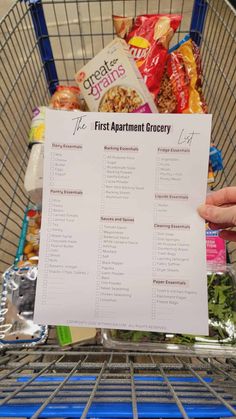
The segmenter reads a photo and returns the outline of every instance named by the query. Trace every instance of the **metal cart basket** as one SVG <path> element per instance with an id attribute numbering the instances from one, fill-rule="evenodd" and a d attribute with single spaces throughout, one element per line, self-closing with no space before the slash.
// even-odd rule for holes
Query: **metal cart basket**
<path id="1" fill-rule="evenodd" d="M 42 0 L 17 0 L 1 23 L 0 39 L 1 43 L 1 100 L 0 175 L 0 210 L 1 216 L 0 269 L 1 273 L 13 262 L 20 233 L 24 211 L 28 203 L 28 198 L 23 186 L 28 156 L 27 142 L 32 110 L 37 105 L 46 104 L 58 83 L 74 84 L 74 73 L 114 37 L 111 14 L 133 16 L 143 13 L 181 13 L 184 17 L 173 43 L 179 40 L 188 32 L 201 47 L 204 78 L 204 92 L 213 120 L 212 140 L 222 151 L 225 170 L 217 174 L 215 188 L 236 184 L 235 153 L 236 108 L 235 43 L 236 14 L 228 0 Z M 0 417 L 46 418 L 50 417 L 75 418 L 171 418 L 184 417 L 205 418 L 236 417 L 236 353 L 219 358 L 211 355 L 197 357 L 187 353 L 176 356 L 159 353 L 120 353 L 106 350 L 99 347 L 92 347 L 63 351 L 49 341 L 47 345 L 35 348 L 9 349 L 2 351 L 0 362 Z M 229 255 L 232 263 L 236 261 L 236 249 L 229 246 Z"/>

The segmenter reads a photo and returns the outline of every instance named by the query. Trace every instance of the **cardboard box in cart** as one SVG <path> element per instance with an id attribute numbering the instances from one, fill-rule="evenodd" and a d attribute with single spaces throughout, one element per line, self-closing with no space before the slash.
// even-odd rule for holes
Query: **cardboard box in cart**
<path id="1" fill-rule="evenodd" d="M 115 39 L 97 55 L 85 66 L 76 74 L 76 80 L 86 101 L 90 111 L 109 112 L 128 112 L 155 113 L 157 110 L 153 99 L 147 88 L 141 75 L 130 53 L 126 42 L 120 39 Z"/>

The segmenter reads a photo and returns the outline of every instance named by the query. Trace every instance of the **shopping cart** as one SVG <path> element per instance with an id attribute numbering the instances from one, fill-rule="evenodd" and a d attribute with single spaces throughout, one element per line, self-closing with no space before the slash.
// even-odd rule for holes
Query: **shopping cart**
<path id="1" fill-rule="evenodd" d="M 46 104 L 58 83 L 74 83 L 73 74 L 113 38 L 111 15 L 118 14 L 134 16 L 141 13 L 176 12 L 183 14 L 184 18 L 179 30 L 175 36 L 174 43 L 190 31 L 192 37 L 201 47 L 204 77 L 204 92 L 213 120 L 212 140 L 222 151 L 224 162 L 224 171 L 217 174 L 215 188 L 236 183 L 235 156 L 235 113 L 236 109 L 235 42 L 236 15 L 228 0 L 86 0 L 33 0 L 23 1 L 17 0 L 1 23 L 1 132 L 0 148 L 1 176 L 0 212 L 1 218 L 0 269 L 1 273 L 13 262 L 20 233 L 24 211 L 29 201 L 23 185 L 28 156 L 27 146 L 32 110 L 36 105 Z M 109 351 L 97 346 L 63 351 L 54 344 L 53 338 L 45 345 L 33 348 L 3 350 L 0 360 L 0 417 L 30 417 L 35 419 L 39 417 L 87 418 L 167 418 L 188 417 L 215 418 L 236 416 L 236 351 L 219 358 L 208 354 L 202 357 L 186 352 L 177 356 L 160 353 L 125 353 Z M 236 261 L 235 248 L 229 248 L 231 263 Z"/>

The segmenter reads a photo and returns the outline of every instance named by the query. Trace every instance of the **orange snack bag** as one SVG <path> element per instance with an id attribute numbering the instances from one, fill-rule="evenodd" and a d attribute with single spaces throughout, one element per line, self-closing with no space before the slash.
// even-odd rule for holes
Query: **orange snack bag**
<path id="1" fill-rule="evenodd" d="M 191 40 L 189 34 L 184 39 L 179 42 L 176 46 L 171 49 L 168 56 L 164 73 L 162 78 L 159 92 L 155 99 L 158 110 L 162 113 L 207 113 L 207 107 L 202 94 L 202 74 L 200 58 L 200 52 L 198 46 Z"/>
<path id="2" fill-rule="evenodd" d="M 183 43 L 178 49 L 178 50 L 182 57 L 185 65 L 186 70 L 188 74 L 190 82 L 189 87 L 189 102 L 188 106 L 183 113 L 207 113 L 207 107 L 204 99 L 202 93 L 202 75 L 200 59 L 200 53 L 199 49 L 195 43 L 190 39 Z"/>

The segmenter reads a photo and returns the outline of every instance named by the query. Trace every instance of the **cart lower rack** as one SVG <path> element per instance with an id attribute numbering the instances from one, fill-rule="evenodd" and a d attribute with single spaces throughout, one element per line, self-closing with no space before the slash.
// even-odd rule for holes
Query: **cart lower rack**
<path id="1" fill-rule="evenodd" d="M 114 38 L 111 14 L 131 16 L 146 13 L 178 13 L 183 15 L 182 23 L 174 38 L 173 43 L 177 42 L 188 33 L 201 45 L 204 81 L 204 93 L 209 109 L 213 116 L 212 142 L 221 150 L 225 169 L 216 175 L 215 188 L 236 184 L 235 158 L 236 102 L 235 52 L 236 48 L 235 38 L 236 20 L 235 11 L 227 0 L 103 0 L 99 1 L 91 0 L 27 0 L 23 1 L 17 0 L 1 23 L 0 32 L 0 48 L 2 77 L 0 89 L 1 115 L 0 150 L 0 192 L 0 232 L 1 236 L 0 249 L 0 273 L 8 268 L 13 262 L 17 247 L 24 213 L 29 198 L 24 189 L 24 175 L 29 155 L 27 149 L 29 128 L 34 107 L 47 103 L 57 84 L 74 84 L 74 73 Z M 231 262 L 236 260 L 236 247 L 229 247 Z"/>
<path id="2" fill-rule="evenodd" d="M 25 0 L 17 0 L 1 23 L 0 34 L 0 46 L 2 77 L 0 89 L 1 115 L 0 150 L 0 271 L 2 272 L 13 263 L 18 243 L 24 212 L 28 202 L 28 197 L 23 186 L 28 157 L 27 143 L 32 111 L 35 106 L 47 103 L 57 84 L 74 84 L 73 75 L 114 37 L 111 14 L 131 16 L 147 13 L 181 13 L 184 17 L 173 42 L 179 41 L 188 32 L 201 47 L 204 78 L 204 92 L 213 120 L 212 140 L 222 151 L 224 170 L 216 175 L 215 188 L 236 184 L 235 153 L 236 111 L 235 43 L 236 15 L 228 0 Z M 38 348 L 2 351 L 0 362 L 0 417 L 51 418 L 206 418 L 236 417 L 236 353 L 219 358 L 211 355 L 197 357 L 187 353 L 177 356 L 160 353 L 118 353 L 98 347 L 92 347 L 66 351 L 50 344 Z M 229 247 L 231 262 L 236 260 L 236 247 Z"/>
<path id="3" fill-rule="evenodd" d="M 166 358 L 165 354 L 149 353 L 119 353 L 103 351 L 96 347 L 82 348 L 78 351 L 62 351 L 54 346 L 45 346 L 40 349 L 26 349 L 21 351 L 9 350 L 1 357 L 0 394 L 0 417 L 30 417 L 34 419 L 39 417 L 124 418 L 158 418 L 209 418 L 232 417 L 236 416 L 236 358 L 227 359 L 191 357 L 184 355 Z"/>

